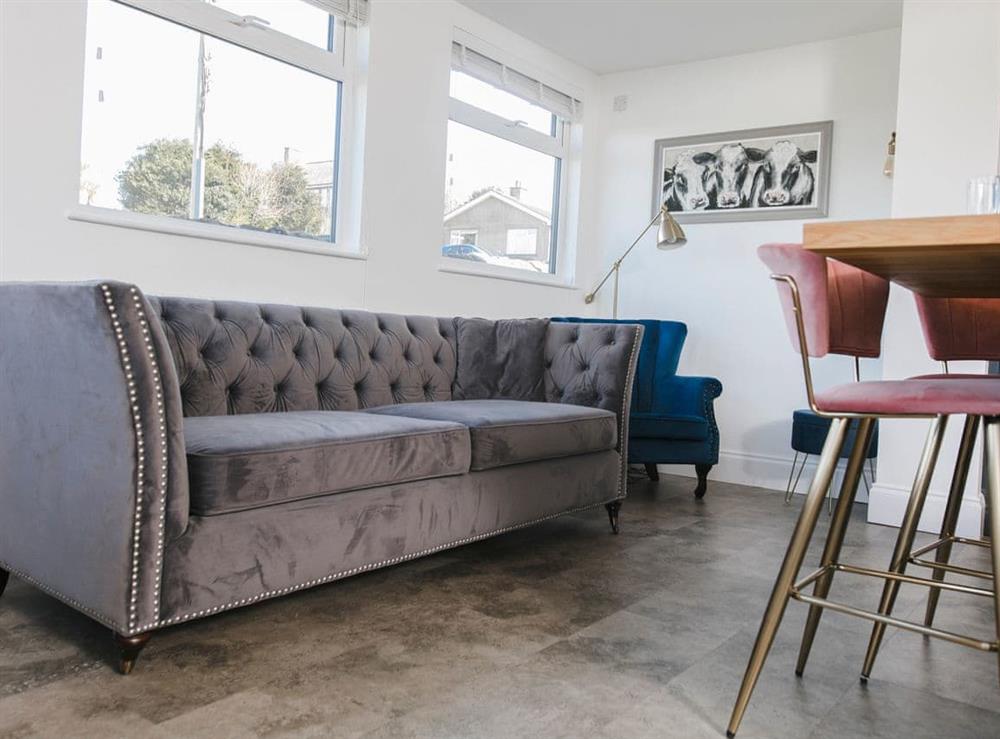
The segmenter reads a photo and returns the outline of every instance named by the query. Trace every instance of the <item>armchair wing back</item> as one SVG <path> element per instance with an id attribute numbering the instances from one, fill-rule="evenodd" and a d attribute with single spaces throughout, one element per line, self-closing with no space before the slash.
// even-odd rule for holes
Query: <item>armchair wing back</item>
<path id="1" fill-rule="evenodd" d="M 722 394 L 722 383 L 713 377 L 688 377 L 676 375 L 688 328 L 683 322 L 648 319 L 627 319 L 616 321 L 604 319 L 569 317 L 552 318 L 553 323 L 607 323 L 640 324 L 644 329 L 631 399 L 628 456 L 629 464 L 644 464 L 650 477 L 657 480 L 656 464 L 694 464 L 699 482 L 695 492 L 700 497 L 705 494 L 708 471 L 718 462 L 719 446 L 719 431 L 714 412 L 714 400 Z"/>

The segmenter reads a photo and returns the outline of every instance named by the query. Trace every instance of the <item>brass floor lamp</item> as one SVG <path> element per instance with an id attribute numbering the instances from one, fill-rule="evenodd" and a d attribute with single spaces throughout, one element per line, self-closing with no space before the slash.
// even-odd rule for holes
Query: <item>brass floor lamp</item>
<path id="1" fill-rule="evenodd" d="M 659 226 L 657 234 L 657 248 L 664 250 L 670 250 L 683 246 L 687 241 L 685 233 L 669 212 L 664 204 L 654 217 L 638 236 L 619 258 L 615 261 L 610 269 L 593 290 L 584 297 L 585 303 L 589 304 L 593 302 L 597 294 L 612 275 L 614 276 L 613 287 L 613 318 L 617 319 L 618 315 L 619 281 L 619 275 L 621 264 L 652 226 L 659 221 Z"/>

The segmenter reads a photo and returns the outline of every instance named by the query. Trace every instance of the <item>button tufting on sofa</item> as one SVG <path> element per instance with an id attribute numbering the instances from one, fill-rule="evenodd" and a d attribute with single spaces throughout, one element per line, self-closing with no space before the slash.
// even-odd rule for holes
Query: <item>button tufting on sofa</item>
<path id="1" fill-rule="evenodd" d="M 545 321 L 544 344 L 532 344 L 531 372 L 538 375 L 539 398 L 452 401 L 461 353 L 455 319 L 179 298 L 151 298 L 143 316 L 141 292 L 120 283 L 108 283 L 106 304 L 93 303 L 100 286 L 0 284 L 0 345 L 16 344 L 0 374 L 0 407 L 24 419 L 31 433 L 11 432 L 2 440 L 9 464 L 0 469 L 0 493 L 21 515 L 0 517 L 0 562 L 16 561 L 25 579 L 56 593 L 70 593 L 69 603 L 127 637 L 142 637 L 157 629 L 481 539 L 572 512 L 616 502 L 624 496 L 628 390 L 641 332 L 635 325 L 615 327 L 609 349 L 607 327 L 558 327 Z M 39 430 L 96 461 L 104 450 L 118 450 L 75 476 L 77 461 L 49 456 L 59 475 L 34 474 Z M 41 535 L 58 543 L 67 568 L 49 554 L 38 558 L 13 534 L 25 519 L 43 521 Z M 30 404 L 42 391 L 57 407 L 76 409 L 54 424 Z M 52 358 L 68 356 L 92 370 L 88 376 Z M 96 585 L 82 587 L 77 572 L 85 571 Z M 99 392 L 81 392 L 81 379 L 92 381 Z M 44 324 L 47 342 L 30 331 Z M 125 409 L 106 399 L 127 398 Z"/>

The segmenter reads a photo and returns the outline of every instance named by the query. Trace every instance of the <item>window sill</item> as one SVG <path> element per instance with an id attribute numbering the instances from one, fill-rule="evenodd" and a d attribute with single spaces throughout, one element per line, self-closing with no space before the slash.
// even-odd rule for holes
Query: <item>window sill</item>
<path id="1" fill-rule="evenodd" d="M 208 223 L 195 222 L 161 216 L 135 213 L 87 205 L 78 205 L 69 209 L 67 216 L 70 220 L 161 233 L 240 244 L 250 246 L 299 252 L 331 257 L 364 260 L 367 256 L 363 251 L 351 251 L 331 244 L 323 246 L 308 239 Z"/>
<path id="2" fill-rule="evenodd" d="M 532 284 L 563 289 L 574 290 L 578 288 L 575 284 L 567 281 L 557 275 L 532 272 L 515 268 L 493 265 L 485 265 L 474 262 L 451 258 L 443 258 L 437 267 L 440 272 L 473 276 Z"/>

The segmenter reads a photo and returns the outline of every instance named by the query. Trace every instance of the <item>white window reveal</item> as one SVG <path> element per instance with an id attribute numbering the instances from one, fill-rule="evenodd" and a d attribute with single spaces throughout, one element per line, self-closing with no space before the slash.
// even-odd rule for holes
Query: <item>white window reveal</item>
<path id="1" fill-rule="evenodd" d="M 492 265 L 541 273 L 557 273 L 561 214 L 565 209 L 567 166 L 571 127 L 578 123 L 583 109 L 580 100 L 539 79 L 539 75 L 527 73 L 498 59 L 504 55 L 458 30 L 453 44 L 445 186 L 444 243 L 442 256 L 467 259 L 452 248 L 455 233 L 475 231 L 478 260 Z"/>
<path id="2" fill-rule="evenodd" d="M 103 209 L 243 230 L 238 233 L 279 235 L 331 246 L 343 232 L 345 179 L 349 176 L 352 89 L 357 26 L 367 21 L 368 0 L 90 0 L 88 6 L 79 203 Z"/>

